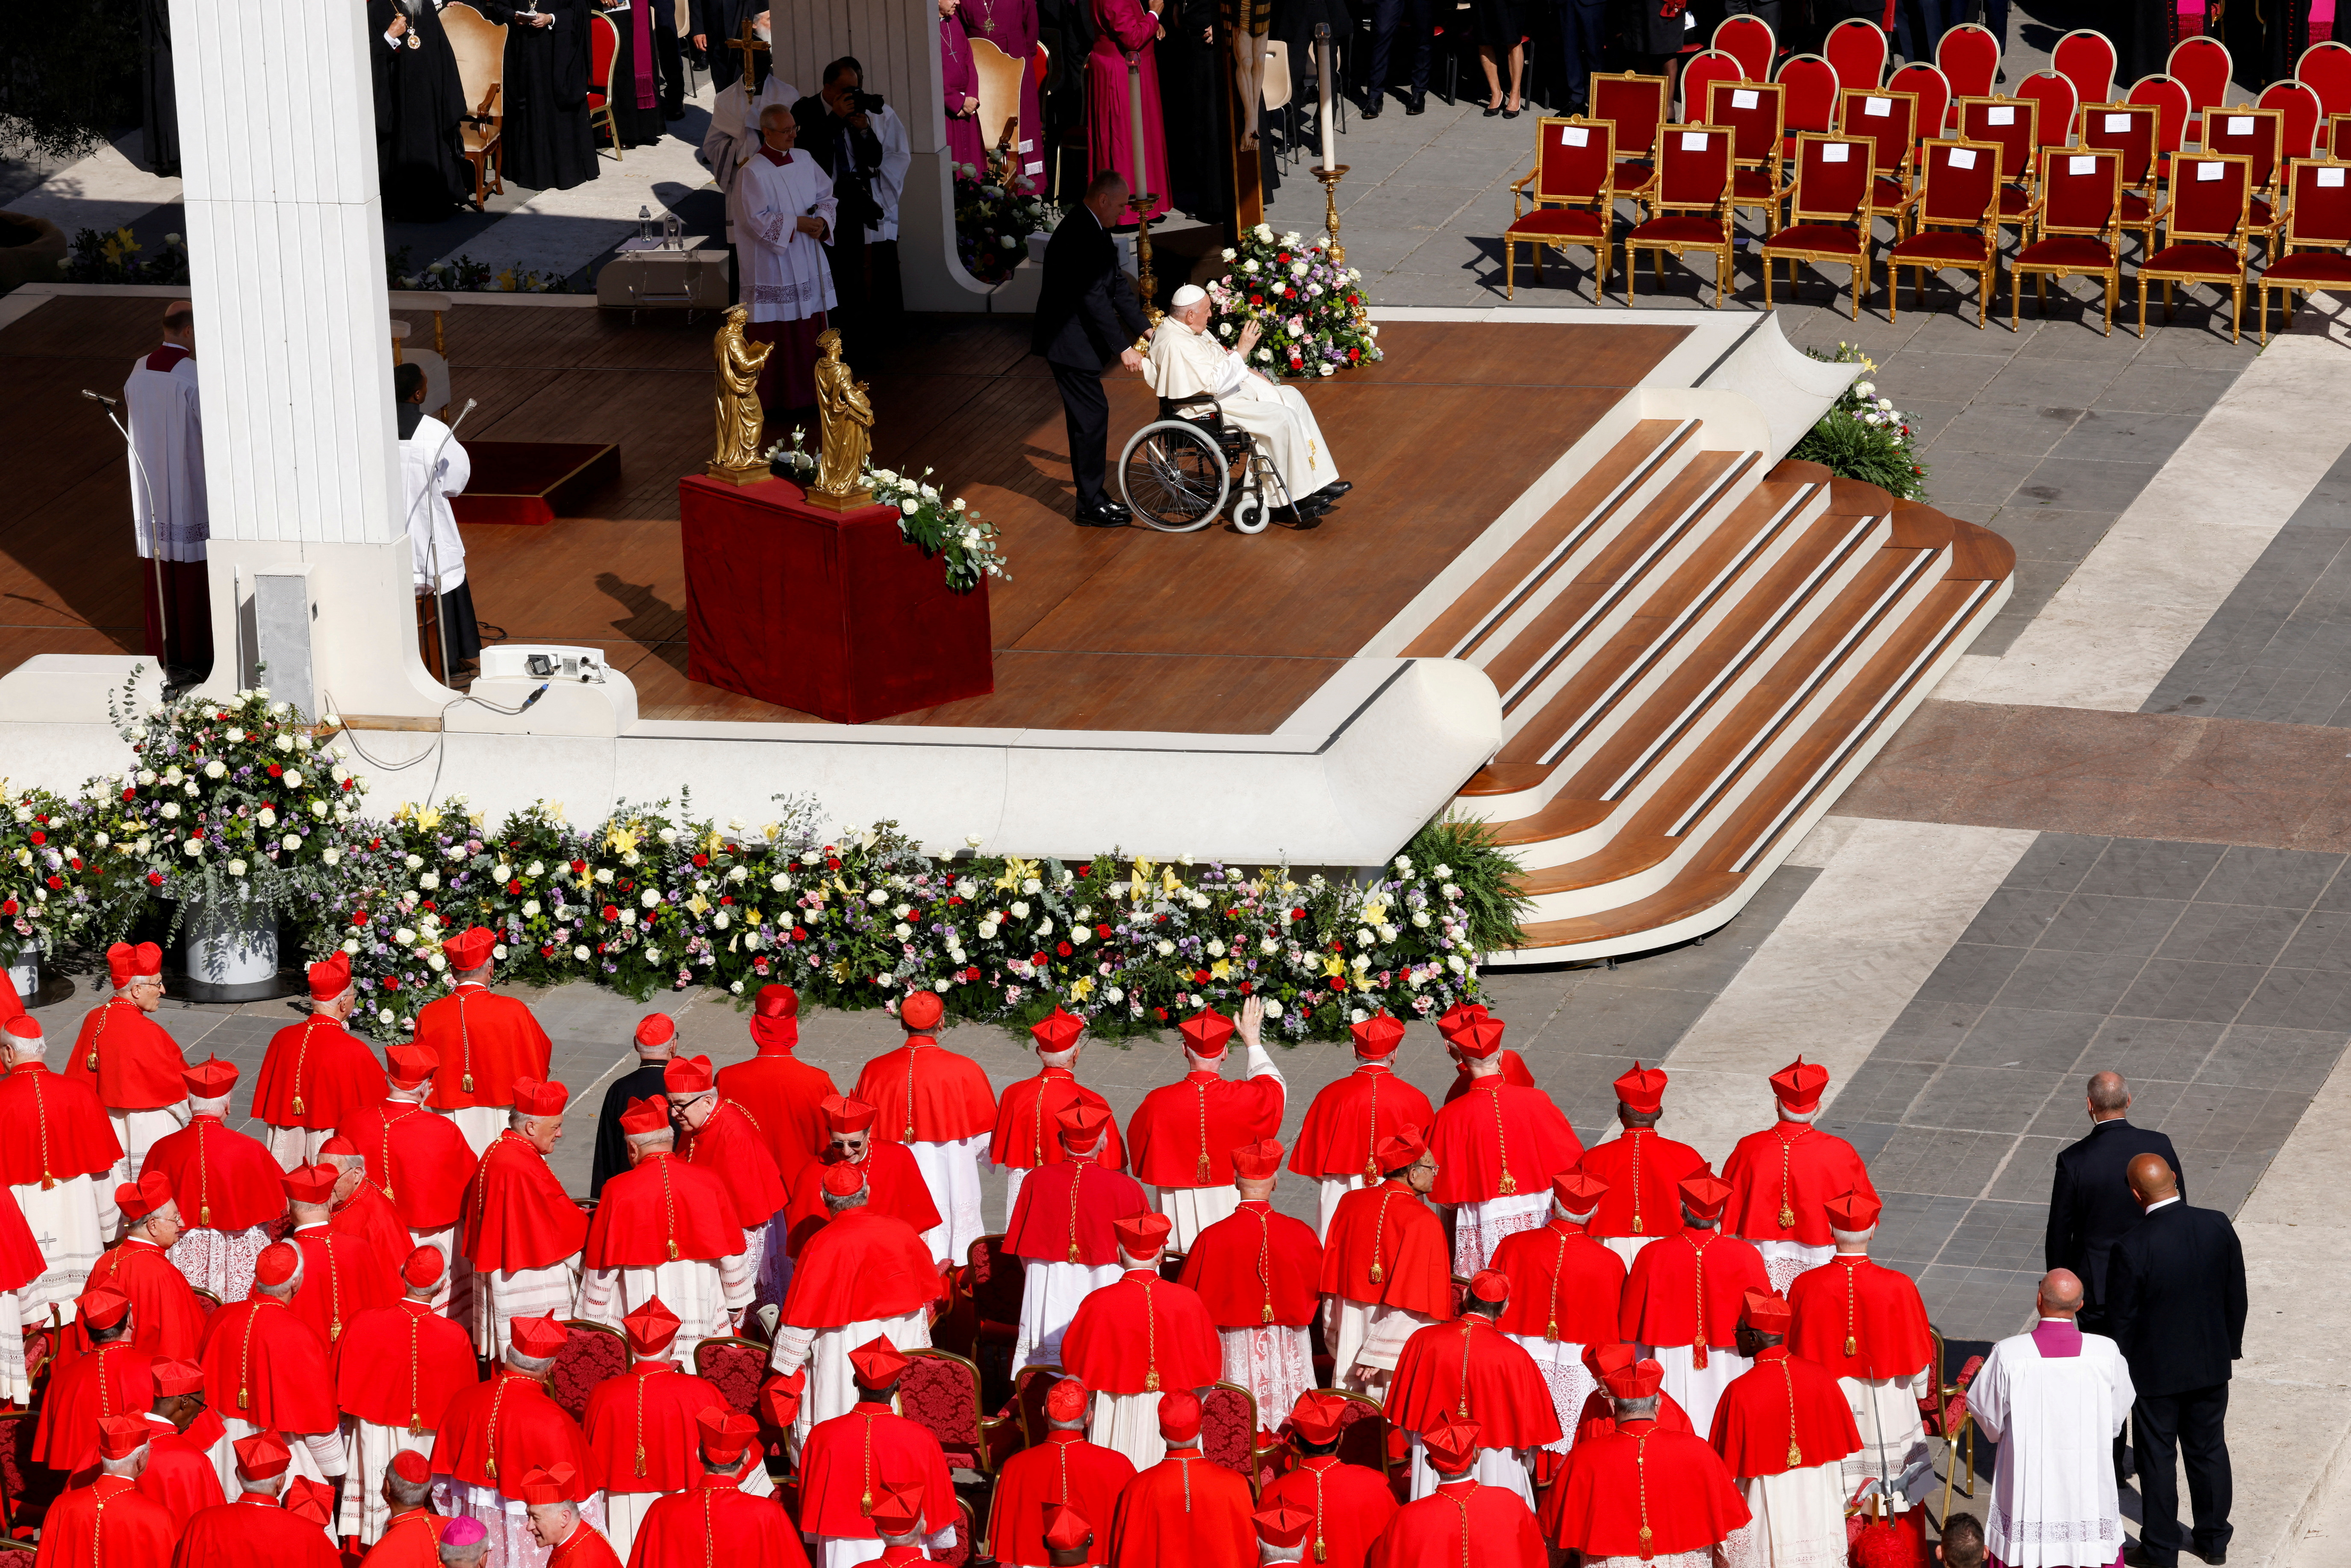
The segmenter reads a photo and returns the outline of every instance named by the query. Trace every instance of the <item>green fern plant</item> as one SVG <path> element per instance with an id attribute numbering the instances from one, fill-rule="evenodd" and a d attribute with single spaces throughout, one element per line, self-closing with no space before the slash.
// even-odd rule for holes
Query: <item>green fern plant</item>
<path id="1" fill-rule="evenodd" d="M 1447 815 L 1427 822 L 1402 852 L 1414 866 L 1460 887 L 1472 945 L 1479 953 L 1489 953 L 1519 946 L 1526 940 L 1521 922 L 1534 906 L 1520 889 L 1520 867 L 1499 845 L 1493 828 L 1483 820 Z"/>

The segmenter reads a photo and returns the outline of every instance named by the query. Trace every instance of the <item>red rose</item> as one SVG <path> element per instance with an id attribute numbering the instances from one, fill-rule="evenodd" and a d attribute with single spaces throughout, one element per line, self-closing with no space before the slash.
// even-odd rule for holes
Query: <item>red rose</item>
<path id="1" fill-rule="evenodd" d="M 1301 921 L 1305 918 L 1305 911 L 1301 908 L 1293 908 L 1289 913 L 1289 919 L 1293 922 Z"/>
<path id="2" fill-rule="evenodd" d="M 352 917 L 352 924 L 359 926 L 363 927 L 369 924 L 370 918 L 368 912 L 363 909 L 354 911 Z"/>
<path id="3" fill-rule="evenodd" d="M 428 900 L 421 903 L 419 906 L 421 910 L 430 912 L 437 912 L 437 906 L 434 902 Z"/>
<path id="4" fill-rule="evenodd" d="M 706 868 L 709 863 L 709 856 L 705 853 L 696 853 L 692 858 L 692 863 L 697 868 Z"/>
<path id="5" fill-rule="evenodd" d="M 735 901 L 730 894 L 723 894 L 718 902 L 722 906 L 734 904 Z"/>
<path id="6" fill-rule="evenodd" d="M 950 895 L 946 901 L 947 906 L 952 907 L 961 905 L 964 902 L 959 896 Z"/>
<path id="7" fill-rule="evenodd" d="M 1095 933 L 1098 938 L 1106 939 L 1110 938 L 1113 934 L 1113 929 L 1108 924 L 1098 924 L 1095 928 Z"/>
<path id="8" fill-rule="evenodd" d="M 808 940 L 808 935 L 803 927 L 796 925 L 792 928 L 790 939 L 795 942 L 804 942 Z"/>
<path id="9" fill-rule="evenodd" d="M 609 904 L 601 907 L 601 918 L 608 924 L 615 922 L 619 919 L 621 913 L 617 907 Z"/>
<path id="10" fill-rule="evenodd" d="M 71 868 L 77 871 L 84 870 L 84 862 L 78 857 L 72 857 L 68 862 Z"/>
<path id="11" fill-rule="evenodd" d="M 1153 1009 L 1157 1019 L 1164 1021 L 1168 1018 L 1167 1009 L 1162 1007 L 1157 1007 Z"/>
<path id="12" fill-rule="evenodd" d="M 382 982 L 383 988 L 387 991 L 396 991 L 399 988 L 399 981 L 396 976 L 386 976 Z"/>
<path id="13" fill-rule="evenodd" d="M 1210 971 L 1205 968 L 1195 971 L 1192 977 L 1196 985 L 1204 986 L 1209 983 L 1213 977 Z"/>
<path id="14" fill-rule="evenodd" d="M 340 789 L 347 791 L 352 789 L 355 781 L 349 778 L 341 781 Z"/>
<path id="15" fill-rule="evenodd" d="M 19 912 L 19 905 L 16 900 L 9 899 L 0 904 L 0 915 L 14 916 Z M 160 883 L 160 876 L 152 879 Z"/>
<path id="16" fill-rule="evenodd" d="M 543 957 L 552 957 L 555 950 L 551 945 L 543 945 L 540 950 Z"/>
<path id="17" fill-rule="evenodd" d="M 136 789 L 125 789 L 122 793 L 122 799 L 127 801 L 136 800 Z"/>
<path id="18" fill-rule="evenodd" d="M 1047 956 L 1041 951 L 1033 954 L 1029 961 L 1032 967 L 1041 967 L 1047 964 Z"/>
<path id="19" fill-rule="evenodd" d="M 63 880 L 60 876 L 52 875 L 47 879 L 47 885 L 53 890 L 61 890 L 65 884 Z"/>
<path id="20" fill-rule="evenodd" d="M 828 869 L 836 870 L 841 869 L 842 862 L 837 857 L 828 855 L 826 862 Z"/>
<path id="21" fill-rule="evenodd" d="M 1092 869 L 1090 863 L 1079 868 L 1077 874 L 1081 879 L 1091 877 Z"/>
<path id="22" fill-rule="evenodd" d="M 508 894 L 519 894 L 522 890 L 522 884 L 518 879 L 508 883 L 506 890 Z"/>
<path id="23" fill-rule="evenodd" d="M 576 875 L 584 875 L 587 869 L 587 862 L 583 860 L 576 860 L 570 863 L 570 868 Z"/>
<path id="24" fill-rule="evenodd" d="M 267 775 L 273 779 L 281 777 L 284 770 L 281 765 L 273 762 L 267 765 Z"/>
<path id="25" fill-rule="evenodd" d="M 30 842 L 36 845 L 45 844 L 46 841 L 46 834 L 38 831 L 34 831 L 29 835 Z"/>
<path id="26" fill-rule="evenodd" d="M 1070 942 L 1064 941 L 1057 945 L 1056 951 L 1060 956 L 1067 958 L 1072 955 L 1073 949 Z"/>
<path id="27" fill-rule="evenodd" d="M 1238 989 L 1244 997 L 1253 993 L 1253 982 L 1244 980 L 1238 984 Z"/>
<path id="28" fill-rule="evenodd" d="M 1332 977 L 1329 981 L 1330 989 L 1335 993 L 1343 993 L 1347 989 L 1348 982 L 1343 977 Z"/>
<path id="29" fill-rule="evenodd" d="M 164 879 L 161 873 L 152 872 L 147 874 L 146 879 L 150 885 L 158 886 L 162 885 Z"/>

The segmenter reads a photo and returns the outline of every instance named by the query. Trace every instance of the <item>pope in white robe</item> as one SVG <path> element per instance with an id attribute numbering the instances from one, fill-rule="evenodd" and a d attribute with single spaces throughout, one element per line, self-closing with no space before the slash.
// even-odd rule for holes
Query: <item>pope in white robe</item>
<path id="1" fill-rule="evenodd" d="M 1984 1527 L 1990 1552 L 2011 1568 L 2101 1568 L 2116 1561 L 2124 1541 L 2111 1448 L 2136 1397 L 2132 1379 L 2117 1345 L 2105 1336 L 2081 1333 L 2074 1320 L 2081 1301 L 2081 1284 L 2069 1271 L 2058 1270 L 2043 1278 L 2039 1298 L 2040 1320 L 2032 1331 L 1999 1341 L 1979 1372 L 1967 1396 L 1977 1427 L 1999 1448 Z"/>
<path id="2" fill-rule="evenodd" d="M 207 559 L 209 518 L 191 302 L 174 299 L 164 310 L 164 343 L 133 365 L 122 392 L 131 446 L 130 475 L 136 545 L 145 605 L 145 652 L 170 669 L 198 672 L 210 668 L 212 654 Z"/>
<path id="3" fill-rule="evenodd" d="M 1207 333 L 1211 307 L 1206 292 L 1187 284 L 1175 295 L 1172 310 L 1154 333 L 1144 371 L 1146 382 L 1163 398 L 1213 397 L 1218 401 L 1224 419 L 1249 431 L 1267 451 L 1288 495 L 1271 497 L 1276 505 L 1293 504 L 1314 497 L 1340 479 L 1335 463 L 1305 397 L 1296 388 L 1281 386 L 1246 365 L 1245 357 L 1256 343 L 1256 323 L 1246 325 L 1235 345 L 1228 349 Z"/>
<path id="4" fill-rule="evenodd" d="M 763 145 L 742 167 L 736 194 L 744 269 L 741 296 L 751 316 L 747 339 L 774 344 L 759 382 L 762 404 L 770 413 L 813 405 L 816 339 L 826 324 L 825 313 L 837 303 L 829 256 L 838 207 L 831 178 L 811 156 L 793 152 L 799 131 L 789 106 L 769 103 L 758 112 Z"/>

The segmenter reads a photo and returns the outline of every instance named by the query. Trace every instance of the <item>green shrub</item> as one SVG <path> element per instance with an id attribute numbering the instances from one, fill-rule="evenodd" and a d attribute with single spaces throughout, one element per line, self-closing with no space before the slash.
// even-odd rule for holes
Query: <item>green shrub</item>
<path id="1" fill-rule="evenodd" d="M 1787 455 L 1791 458 L 1822 465 L 1835 476 L 1876 485 L 1900 499 L 1925 501 L 1927 469 L 1917 460 L 1912 425 L 1889 400 L 1879 396 L 1871 379 L 1878 367 L 1855 345 L 1841 342 L 1834 355 L 1804 350 L 1813 357 L 1832 362 L 1860 364 L 1863 373 Z"/>
<path id="2" fill-rule="evenodd" d="M 1483 820 L 1446 816 L 1428 822 L 1403 851 L 1404 864 L 1426 869 L 1426 875 L 1460 888 L 1460 906 L 1467 912 L 1471 947 L 1479 954 L 1489 953 L 1519 946 L 1526 938 L 1520 923 L 1533 904 L 1518 887 L 1523 868 L 1499 844 L 1493 827 Z"/>

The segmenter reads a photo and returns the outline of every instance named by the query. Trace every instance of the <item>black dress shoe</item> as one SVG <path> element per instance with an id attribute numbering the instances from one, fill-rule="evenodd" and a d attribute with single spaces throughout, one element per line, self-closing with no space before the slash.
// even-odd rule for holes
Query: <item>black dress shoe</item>
<path id="1" fill-rule="evenodd" d="M 1125 526 L 1132 515 L 1115 503 L 1103 502 L 1091 505 L 1081 504 L 1075 511 L 1074 519 L 1080 527 L 1108 528 L 1118 528 Z"/>
<path id="2" fill-rule="evenodd" d="M 1426 103 L 1423 98 L 1416 97 L 1407 100 L 1405 110 L 1407 115 L 1416 116 L 1426 112 Z"/>
<path id="3" fill-rule="evenodd" d="M 1381 105 L 1375 101 L 1362 110 L 1359 118 L 1364 120 L 1374 120 L 1378 118 L 1381 112 Z"/>
<path id="4" fill-rule="evenodd" d="M 1350 493 L 1353 489 L 1351 482 L 1340 479 L 1324 487 L 1324 492 L 1335 497 Z"/>
<path id="5" fill-rule="evenodd" d="M 2126 1562 L 2132 1568 L 2178 1568 L 2177 1555 L 2158 1555 L 2142 1543 L 2134 1542 L 2126 1548 Z"/>

